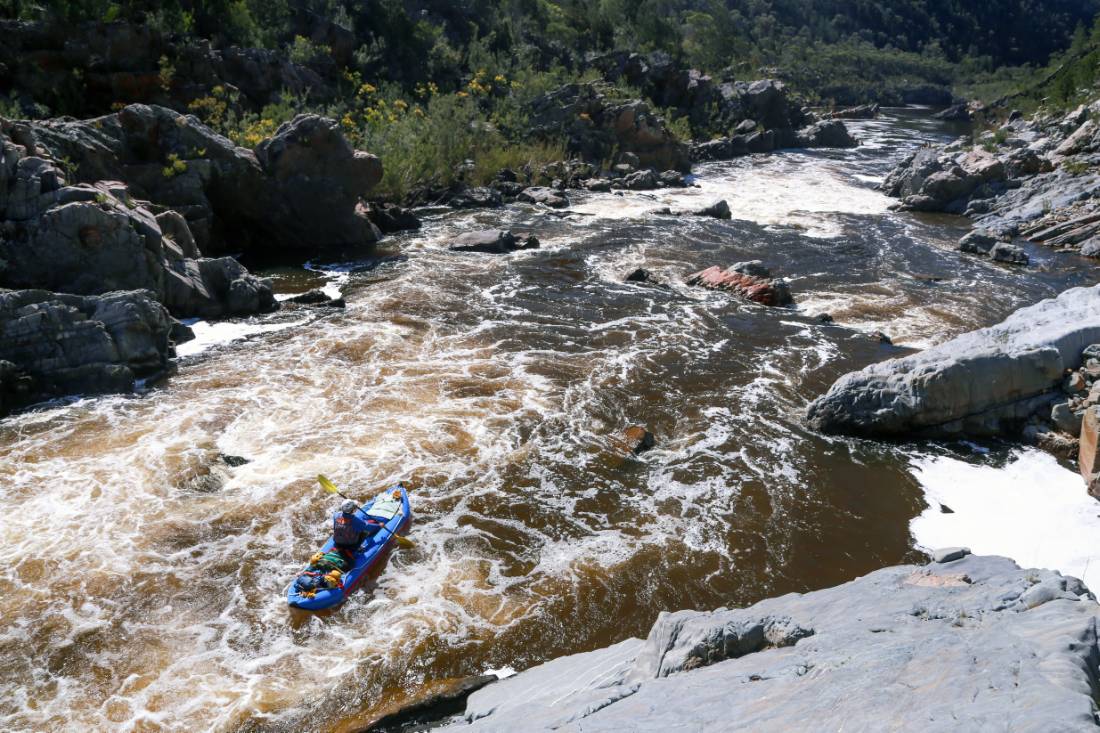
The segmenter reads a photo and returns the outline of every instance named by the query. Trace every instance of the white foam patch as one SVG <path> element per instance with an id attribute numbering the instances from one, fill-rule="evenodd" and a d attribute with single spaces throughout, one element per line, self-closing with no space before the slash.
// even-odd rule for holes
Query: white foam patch
<path id="1" fill-rule="evenodd" d="M 832 214 L 876 215 L 885 213 L 892 200 L 843 172 L 840 167 L 816 160 L 812 154 L 790 151 L 765 157 L 743 158 L 731 163 L 701 165 L 695 179 L 697 187 L 665 189 L 645 193 L 629 192 L 591 195 L 570 210 L 604 219 L 639 219 L 663 207 L 688 211 L 697 210 L 723 199 L 727 201 L 733 218 L 766 225 L 798 228 L 809 236 L 829 238 L 843 235 L 843 226 Z"/>
<path id="2" fill-rule="evenodd" d="M 279 331 L 305 324 L 308 318 L 289 322 L 263 323 L 251 320 L 245 321 L 223 321 L 213 322 L 200 320 L 187 322 L 195 335 L 194 339 L 176 347 L 177 355 L 181 357 L 192 356 L 206 351 L 214 346 L 240 340 L 252 335 Z"/>
<path id="3" fill-rule="evenodd" d="M 494 675 L 499 679 L 505 679 L 516 674 L 516 670 L 508 665 L 497 669 L 488 669 L 483 673 L 487 675 Z"/>
<path id="4" fill-rule="evenodd" d="M 912 472 L 924 489 L 930 507 L 910 522 L 910 529 L 918 545 L 926 549 L 951 546 L 968 546 L 976 553 L 1009 556 L 1022 567 L 1051 568 L 1081 579 L 1093 590 L 1100 589 L 1100 504 L 1088 495 L 1080 475 L 1061 466 L 1054 457 L 1036 449 L 1017 451 L 1004 468 L 945 457 L 921 457 L 912 461 Z M 942 513 L 941 504 L 949 507 L 954 513 Z"/>

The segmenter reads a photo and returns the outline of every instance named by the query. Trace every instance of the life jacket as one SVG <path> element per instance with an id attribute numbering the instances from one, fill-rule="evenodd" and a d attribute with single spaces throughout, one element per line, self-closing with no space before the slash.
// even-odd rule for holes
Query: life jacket
<path id="1" fill-rule="evenodd" d="M 347 546 L 358 545 L 360 541 L 360 530 L 357 525 L 352 516 L 341 513 L 334 518 L 333 540 L 336 545 L 342 545 Z"/>

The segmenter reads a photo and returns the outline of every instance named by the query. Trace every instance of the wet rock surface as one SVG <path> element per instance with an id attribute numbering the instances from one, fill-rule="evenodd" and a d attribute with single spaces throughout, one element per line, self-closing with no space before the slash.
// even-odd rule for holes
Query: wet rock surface
<path id="1" fill-rule="evenodd" d="M 470 232 L 459 235 L 449 247 L 452 251 L 461 252 L 474 252 L 494 254 L 505 254 L 513 251 L 539 248 L 539 243 L 536 237 L 530 236 L 519 236 L 508 230 L 486 230 L 475 232 Z"/>
<path id="2" fill-rule="evenodd" d="M 170 370 L 174 347 L 171 337 L 174 321 L 149 291 L 122 291 L 93 296 L 64 295 L 38 290 L 0 291 L 0 413 L 49 398 L 75 394 L 97 394 L 132 391 L 136 378 L 151 377 Z"/>
<path id="3" fill-rule="evenodd" d="M 729 291 L 747 300 L 769 306 L 785 306 L 793 302 L 788 285 L 784 279 L 773 277 L 770 271 L 759 261 L 750 261 L 735 264 L 724 270 L 717 265 L 691 275 L 687 279 L 687 284 L 712 289 Z"/>
<path id="4" fill-rule="evenodd" d="M 1016 311 L 1000 324 L 961 335 L 942 344 L 913 355 L 878 363 L 840 378 L 825 395 L 812 402 L 808 411 L 809 424 L 819 430 L 868 436 L 936 435 L 941 436 L 1014 434 L 1032 414 L 1051 402 L 1068 369 L 1081 365 L 1083 349 L 1100 340 L 1100 286 L 1067 290 L 1059 296 Z"/>
<path id="5" fill-rule="evenodd" d="M 551 660 L 471 694 L 463 714 L 441 730 L 467 731 L 548 730 L 799 730 L 810 720 L 819 729 L 946 731 L 990 728 L 1033 731 L 1094 729 L 1100 658 L 1097 637 L 1100 607 L 1079 580 L 1046 570 L 1022 570 L 1006 558 L 973 556 L 961 547 L 935 553 L 942 562 L 886 568 L 834 588 L 768 599 L 747 608 L 661 613 L 645 641 L 631 638 L 604 649 Z"/>
<path id="6" fill-rule="evenodd" d="M 270 311 L 276 308 L 270 282 L 254 277 L 233 258 L 202 258 L 186 219 L 171 209 L 155 214 L 156 207 L 136 197 L 128 185 L 115 179 L 69 186 L 53 152 L 39 145 L 35 130 L 24 124 L 0 120 L 0 261 L 0 287 L 43 289 L 85 295 L 125 289 L 147 289 L 176 316 L 218 317 Z"/>

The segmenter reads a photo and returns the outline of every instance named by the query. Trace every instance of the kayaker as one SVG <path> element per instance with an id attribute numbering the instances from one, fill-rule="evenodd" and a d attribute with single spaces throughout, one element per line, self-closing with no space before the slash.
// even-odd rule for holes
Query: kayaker
<path id="1" fill-rule="evenodd" d="M 359 547 L 365 539 L 377 530 L 377 522 L 371 522 L 365 519 L 357 513 L 359 506 L 355 500 L 347 499 L 333 515 L 333 539 L 335 547 L 343 554 L 350 557 Z"/>

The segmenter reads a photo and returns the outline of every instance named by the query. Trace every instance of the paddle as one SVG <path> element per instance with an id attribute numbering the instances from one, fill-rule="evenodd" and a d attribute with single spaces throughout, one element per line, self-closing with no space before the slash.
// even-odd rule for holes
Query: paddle
<path id="1" fill-rule="evenodd" d="M 346 499 L 350 498 L 342 493 L 335 484 L 332 483 L 328 478 L 320 474 L 317 477 L 318 482 L 326 492 L 336 494 Z M 390 532 L 397 542 L 399 546 L 406 548 L 411 548 L 415 547 L 415 543 L 405 537 L 399 535 L 394 532 Z"/>

